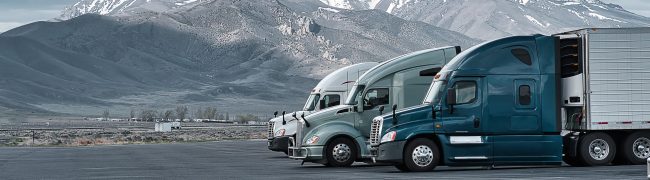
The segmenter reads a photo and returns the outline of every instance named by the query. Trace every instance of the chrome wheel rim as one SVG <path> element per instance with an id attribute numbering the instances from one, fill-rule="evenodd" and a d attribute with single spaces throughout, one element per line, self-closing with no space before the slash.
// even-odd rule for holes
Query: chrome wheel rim
<path id="1" fill-rule="evenodd" d="M 636 157 L 642 159 L 648 159 L 646 158 L 650 157 L 650 139 L 644 137 L 640 137 L 634 141 L 632 149 L 633 149 L 633 152 Z"/>
<path id="2" fill-rule="evenodd" d="M 351 151 L 350 147 L 346 144 L 337 144 L 333 149 L 332 154 L 334 159 L 339 162 L 344 162 L 350 159 L 351 155 Z"/>
<path id="3" fill-rule="evenodd" d="M 601 139 L 594 139 L 589 145 L 589 153 L 592 158 L 596 160 L 603 160 L 608 157 L 610 151 L 609 146 L 607 142 Z"/>
<path id="4" fill-rule="evenodd" d="M 433 153 L 430 147 L 429 147 L 425 145 L 419 145 L 413 150 L 412 155 L 412 159 L 415 164 L 421 167 L 424 167 L 430 165 L 433 161 Z"/>

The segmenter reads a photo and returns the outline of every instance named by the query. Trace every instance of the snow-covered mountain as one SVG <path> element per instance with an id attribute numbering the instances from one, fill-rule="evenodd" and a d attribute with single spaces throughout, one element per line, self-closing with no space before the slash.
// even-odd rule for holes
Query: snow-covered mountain
<path id="1" fill-rule="evenodd" d="M 440 27 L 456 31 L 475 38 L 487 40 L 512 35 L 530 34 L 535 33 L 549 34 L 586 27 L 631 27 L 650 26 L 650 18 L 632 13 L 615 4 L 604 3 L 598 0 L 319 0 L 336 8 L 361 10 L 366 9 L 376 9 L 387 12 L 407 20 L 422 21 Z"/>
<path id="2" fill-rule="evenodd" d="M 220 0 L 198 1 L 193 5 L 179 6 L 168 11 L 146 10 L 152 3 L 172 1 L 136 1 L 122 12 L 118 8 L 108 12 L 109 16 L 101 15 L 103 11 L 96 11 L 59 22 L 37 22 L 10 30 L 0 35 L 0 110 L 5 108 L 32 111 L 95 115 L 107 108 L 116 113 L 126 113 L 133 107 L 159 106 L 170 108 L 180 104 L 210 106 L 234 113 L 263 112 L 267 113 L 279 110 L 296 110 L 303 104 L 307 94 L 320 78 L 337 69 L 355 63 L 371 61 L 382 61 L 412 51 L 451 45 L 459 45 L 466 48 L 479 42 L 456 32 L 436 27 L 422 22 L 405 20 L 381 11 L 351 11 L 332 8 L 315 0 Z M 108 7 L 131 4 L 125 1 Z"/>
<path id="3" fill-rule="evenodd" d="M 123 13 L 143 12 L 147 11 L 160 12 L 164 12 L 185 7 L 191 7 L 207 0 L 81 0 L 72 6 L 65 9 L 59 19 L 65 20 L 89 13 L 103 15 L 117 15 Z"/>

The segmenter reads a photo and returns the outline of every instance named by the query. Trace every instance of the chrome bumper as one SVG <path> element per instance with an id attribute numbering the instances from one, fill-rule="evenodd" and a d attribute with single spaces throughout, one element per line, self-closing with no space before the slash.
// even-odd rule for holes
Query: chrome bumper
<path id="1" fill-rule="evenodd" d="M 307 150 L 303 148 L 294 146 L 296 145 L 296 141 L 294 137 L 290 137 L 288 143 L 288 154 L 289 158 L 294 159 L 306 159 L 307 157 Z"/>
<path id="2" fill-rule="evenodd" d="M 289 158 L 293 159 L 306 161 L 315 162 L 322 160 L 323 156 L 323 146 L 303 146 L 299 147 L 295 146 L 295 139 L 291 138 L 289 141 L 289 148 L 288 154 Z"/>

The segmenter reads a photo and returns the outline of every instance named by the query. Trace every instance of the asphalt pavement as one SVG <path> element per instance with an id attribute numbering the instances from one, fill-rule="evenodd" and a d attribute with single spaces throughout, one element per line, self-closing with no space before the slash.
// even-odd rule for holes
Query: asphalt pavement
<path id="1" fill-rule="evenodd" d="M 325 167 L 319 164 L 307 163 L 301 166 L 299 161 L 289 159 L 282 153 L 266 150 L 266 140 L 254 140 L 250 141 L 228 141 L 184 144 L 121 145 L 85 147 L 40 147 L 0 148 L 0 179 L 6 180 L 21 179 L 182 179 L 186 180 L 193 179 L 572 179 L 646 179 L 646 165 L 628 166 L 574 167 L 565 166 L 541 167 L 498 167 L 490 170 L 480 167 L 438 167 L 434 172 L 416 173 L 403 173 L 391 166 L 372 166 L 362 163 L 355 163 L 353 167 L 345 168 L 335 168 Z"/>

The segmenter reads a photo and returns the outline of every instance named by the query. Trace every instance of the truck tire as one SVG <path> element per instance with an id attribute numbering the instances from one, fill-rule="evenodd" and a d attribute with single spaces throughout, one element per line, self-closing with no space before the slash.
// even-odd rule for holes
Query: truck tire
<path id="1" fill-rule="evenodd" d="M 350 138 L 340 137 L 333 140 L 327 144 L 324 154 L 327 160 L 326 166 L 337 167 L 347 167 L 354 163 L 357 157 L 358 151 L 355 143 Z"/>
<path id="2" fill-rule="evenodd" d="M 616 153 L 616 145 L 613 140 L 608 134 L 600 132 L 593 132 L 595 133 L 590 133 L 584 136 L 579 143 L 578 149 L 579 153 L 578 156 L 578 160 L 588 166 L 598 166 L 607 165 L 611 163 Z"/>
<path id="3" fill-rule="evenodd" d="M 440 152 L 438 148 L 433 141 L 425 138 L 419 138 L 410 142 L 405 149 L 404 156 L 404 165 L 407 171 L 420 172 L 427 171 L 431 171 L 438 165 L 440 158 Z M 401 170 L 400 167 L 396 167 Z"/>
<path id="4" fill-rule="evenodd" d="M 650 133 L 646 132 L 635 132 L 626 137 L 622 145 L 621 150 L 618 155 L 624 160 L 628 163 L 638 165 L 646 163 L 646 159 L 650 157 Z"/>

